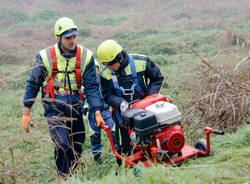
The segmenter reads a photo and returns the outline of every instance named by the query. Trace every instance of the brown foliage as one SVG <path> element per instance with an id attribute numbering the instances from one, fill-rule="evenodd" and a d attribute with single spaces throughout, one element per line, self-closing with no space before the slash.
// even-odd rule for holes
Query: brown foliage
<path id="1" fill-rule="evenodd" d="M 189 125 L 196 124 L 193 122 L 199 122 L 194 126 L 198 126 L 202 127 L 206 126 L 210 126 L 214 128 L 226 130 L 228 132 L 234 132 L 238 126 L 245 123 L 249 123 L 250 108 L 249 107 L 250 87 L 249 83 L 250 75 L 250 65 L 246 63 L 250 58 L 249 56 L 240 61 L 233 69 L 231 66 L 223 65 L 213 66 L 208 69 L 201 66 L 198 70 L 202 73 L 198 83 L 194 84 L 186 83 L 188 89 L 192 91 L 193 97 L 189 104 L 185 106 L 184 111 L 184 122 Z"/>

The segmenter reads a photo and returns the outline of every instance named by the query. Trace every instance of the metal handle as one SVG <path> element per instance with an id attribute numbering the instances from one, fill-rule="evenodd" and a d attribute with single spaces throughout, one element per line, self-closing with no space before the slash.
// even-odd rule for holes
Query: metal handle
<path id="1" fill-rule="evenodd" d="M 213 133 L 216 134 L 220 135 L 224 135 L 224 131 L 220 130 L 214 130 Z"/>

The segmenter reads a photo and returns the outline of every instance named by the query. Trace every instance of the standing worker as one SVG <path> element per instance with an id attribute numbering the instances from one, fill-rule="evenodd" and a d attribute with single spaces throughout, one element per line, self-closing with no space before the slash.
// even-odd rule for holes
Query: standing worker
<path id="1" fill-rule="evenodd" d="M 90 107 L 88 117 L 90 128 L 90 138 L 92 149 L 93 157 L 97 164 L 101 164 L 102 162 L 101 157 L 102 153 L 101 134 L 101 130 L 100 128 L 95 126 L 96 122 L 94 117 L 94 113 Z M 109 105 L 106 104 L 102 98 L 103 101 L 103 106 L 101 110 L 101 112 L 102 116 L 105 121 L 106 125 L 110 127 L 113 138 L 115 138 L 115 132 L 113 131 L 114 127 L 114 122 L 112 118 L 110 109 Z M 98 62 L 98 61 L 95 60 L 96 72 L 97 78 L 97 82 L 99 85 L 99 90 L 101 97 L 102 97 L 101 93 L 100 78 L 100 66 Z"/>
<path id="2" fill-rule="evenodd" d="M 129 103 L 138 100 L 142 99 L 151 94 L 158 93 L 161 87 L 163 79 L 164 79 L 160 71 L 160 70 L 150 58 L 146 56 L 133 54 L 134 55 L 127 54 L 117 42 L 113 40 L 107 40 L 100 44 L 97 50 L 97 55 L 100 61 L 108 68 L 102 72 L 101 79 L 102 94 L 104 98 L 105 102 L 115 109 L 113 118 L 115 122 L 116 126 L 116 142 L 118 146 L 118 153 L 123 153 L 129 155 L 131 150 L 130 141 L 128 130 L 124 128 L 122 120 L 120 114 L 129 108 Z M 121 165 L 121 160 L 117 159 L 118 165 Z"/>
<path id="3" fill-rule="evenodd" d="M 52 139 L 55 144 L 55 149 L 54 153 L 56 165 L 58 172 L 58 183 L 65 183 L 65 179 L 76 166 L 82 152 L 82 146 L 85 140 L 85 129 L 82 117 L 82 105 L 83 91 L 81 90 L 82 84 L 84 87 L 84 91 L 88 101 L 89 105 L 95 113 L 95 117 L 98 127 L 100 123 L 105 124 L 100 112 L 102 104 L 96 80 L 96 69 L 93 57 L 91 51 L 77 44 L 77 36 L 79 33 L 77 27 L 71 19 L 66 17 L 64 17 L 57 20 L 54 27 L 54 33 L 59 43 L 41 50 L 36 56 L 36 61 L 27 81 L 24 97 L 24 104 L 22 121 L 22 125 L 26 132 L 29 132 L 29 124 L 32 125 L 31 108 L 40 89 L 42 86 L 42 99 L 45 111 L 44 115 L 47 118 Z"/>

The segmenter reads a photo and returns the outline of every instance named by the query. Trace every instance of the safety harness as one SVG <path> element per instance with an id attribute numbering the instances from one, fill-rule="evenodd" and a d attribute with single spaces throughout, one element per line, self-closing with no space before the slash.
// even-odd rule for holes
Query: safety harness
<path id="1" fill-rule="evenodd" d="M 54 80 L 57 74 L 58 73 L 62 71 L 58 71 L 57 62 L 57 58 L 56 54 L 55 45 L 54 45 L 52 46 L 51 47 L 52 67 L 53 67 L 51 76 L 49 77 L 48 82 L 48 86 L 44 87 L 45 95 L 51 95 L 49 96 L 53 99 L 55 99 L 55 95 Z M 76 58 L 75 69 L 74 71 L 76 75 L 76 79 L 78 92 L 80 101 L 84 100 L 83 99 L 84 93 L 82 89 L 81 91 L 81 83 L 82 79 L 80 67 L 81 65 L 81 50 L 80 46 L 77 46 Z M 65 87 L 64 86 L 66 93 L 65 91 L 65 94 L 70 95 L 72 94 L 67 93 L 68 89 Z M 72 93 L 71 89 L 70 92 Z"/>
<path id="2" fill-rule="evenodd" d="M 143 97 L 145 97 L 145 93 L 142 89 L 138 78 L 135 66 L 133 57 L 132 55 L 128 55 L 129 57 L 130 66 L 132 74 L 134 81 L 130 89 L 124 89 L 121 85 L 120 87 L 118 81 L 117 76 L 115 71 L 110 72 L 112 73 L 112 79 L 117 96 L 121 97 L 122 95 L 122 94 L 126 96 L 130 95 L 130 99 L 132 103 L 133 99 L 133 97 L 134 91 L 135 90 Z M 116 108 L 115 110 L 117 119 L 118 119 L 120 125 L 121 123 L 122 125 L 122 120 L 119 112 Z"/>
<path id="3" fill-rule="evenodd" d="M 121 86 L 119 86 L 118 81 L 116 74 L 116 72 L 114 71 L 110 72 L 112 73 L 112 79 L 117 96 L 121 97 L 122 95 L 122 94 L 126 96 L 129 95 L 133 96 L 135 89 L 143 98 L 145 95 L 145 94 L 142 89 L 138 78 L 134 62 L 133 57 L 132 55 L 128 55 L 129 57 L 130 66 L 132 74 L 134 81 L 134 85 L 133 83 L 130 89 L 125 89 Z M 133 100 L 132 98 L 131 101 Z"/>

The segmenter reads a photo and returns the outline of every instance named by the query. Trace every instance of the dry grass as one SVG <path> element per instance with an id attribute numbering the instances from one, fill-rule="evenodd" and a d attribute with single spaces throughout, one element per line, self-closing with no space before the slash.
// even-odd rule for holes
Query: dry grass
<path id="1" fill-rule="evenodd" d="M 43 1 L 23 0 L 16 0 L 8 1 L 0 0 L 2 7 L 19 9 L 26 15 L 31 17 L 43 9 L 52 9 L 64 16 L 72 17 L 80 28 L 90 30 L 90 37 L 79 37 L 79 43 L 95 51 L 97 45 L 103 40 L 111 37 L 116 33 L 122 32 L 128 34 L 137 30 L 144 29 L 149 27 L 166 33 L 181 30 L 205 30 L 214 29 L 226 30 L 220 34 L 215 46 L 219 49 L 216 55 L 224 55 L 228 58 L 233 57 L 234 46 L 243 47 L 249 40 L 249 35 L 245 28 L 241 30 L 234 29 L 239 24 L 247 24 L 250 19 L 250 0 L 231 1 L 227 0 L 212 0 L 208 1 L 184 0 L 175 1 L 157 0 L 153 1 L 145 0 L 138 1 L 132 0 L 121 1 L 111 0 L 105 0 L 101 2 L 96 0 L 74 0 L 70 3 L 66 0 Z M 55 43 L 53 32 L 53 22 L 37 27 L 32 25 L 8 32 L 0 32 L 1 53 L 0 58 L 0 68 L 7 69 L 3 63 L 13 64 L 9 70 L 14 71 L 10 73 L 6 72 L 0 73 L 0 86 L 1 90 L 10 94 L 10 100 L 0 99 L 7 101 L 3 109 L 7 114 L 11 107 L 17 109 L 14 115 L 5 115 L 1 121 L 2 129 L 0 140 L 4 143 L 0 149 L 1 153 L 0 166 L 0 183 L 47 183 L 55 174 L 54 161 L 52 157 L 53 143 L 50 138 L 48 128 L 44 118 L 39 118 L 42 113 L 34 107 L 35 113 L 34 119 L 35 124 L 29 135 L 25 135 L 20 124 L 21 116 L 21 100 L 23 93 L 23 88 L 11 89 L 11 81 L 19 81 L 21 77 L 26 79 L 27 70 L 32 69 L 31 65 L 35 59 L 35 54 L 41 49 Z M 184 119 L 190 134 L 205 126 L 210 126 L 230 132 L 235 130 L 240 124 L 249 123 L 249 70 L 249 56 L 243 58 L 242 54 L 236 53 L 242 56 L 237 65 L 233 66 L 230 64 L 214 65 L 207 61 L 207 66 L 201 65 L 193 70 L 200 70 L 201 77 L 191 81 L 185 80 L 184 86 L 193 94 L 192 100 L 184 107 Z M 84 176 L 99 178 L 93 173 L 108 171 L 110 164 L 104 169 L 98 169 L 91 163 L 92 159 L 90 143 L 86 140 L 85 151 L 79 164 L 78 171 L 87 171 Z M 108 25 L 98 25 L 88 24 L 86 20 L 90 15 L 97 19 L 102 16 L 107 17 L 125 16 L 129 18 L 114 26 Z M 0 27 L 3 31 L 9 24 L 8 20 L 2 19 L 0 23 Z M 235 14 L 231 15 L 234 9 L 239 11 Z M 58 117 L 62 120 L 73 120 Z M 107 142 L 109 151 L 110 153 L 110 146 Z M 176 37 L 169 40 L 179 39 Z M 107 160 L 114 158 L 110 156 Z M 224 10 L 229 13 L 227 16 Z M 20 63 L 25 63 L 22 67 Z M 191 135 L 188 139 L 193 139 Z"/>
<path id="2" fill-rule="evenodd" d="M 234 132 L 237 128 L 239 126 L 245 123 L 249 123 L 250 108 L 249 107 L 250 87 L 249 83 L 250 75 L 250 64 L 249 66 L 250 55 L 241 60 L 236 66 L 228 65 L 230 64 L 218 65 L 211 65 L 207 63 L 209 67 L 199 66 L 198 70 L 201 72 L 201 77 L 196 84 L 188 82 L 184 84 L 188 90 L 190 90 L 193 96 L 189 103 L 185 107 L 184 120 L 189 126 L 193 127 L 193 125 L 201 127 L 206 126 L 210 126 L 216 128 L 225 130 L 228 132 Z M 197 118 L 199 123 L 196 124 Z"/>

